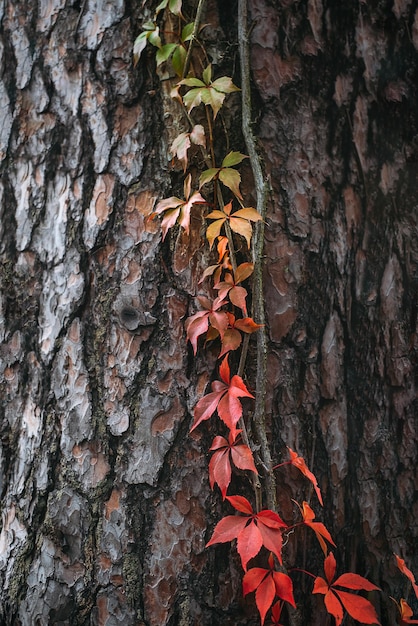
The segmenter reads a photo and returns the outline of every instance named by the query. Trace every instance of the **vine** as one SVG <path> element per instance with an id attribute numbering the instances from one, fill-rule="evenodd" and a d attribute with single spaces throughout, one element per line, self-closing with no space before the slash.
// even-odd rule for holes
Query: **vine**
<path id="1" fill-rule="evenodd" d="M 217 415 L 228 432 L 215 436 L 210 447 L 209 482 L 212 489 L 217 485 L 223 498 L 236 512 L 218 521 L 207 546 L 235 541 L 243 570 L 243 596 L 255 592 L 255 602 L 263 625 L 268 614 L 272 625 L 279 626 L 285 606 L 296 608 L 292 574 L 300 572 L 313 579 L 312 593 L 323 595 L 325 608 L 339 626 L 343 623 L 345 613 L 363 624 L 379 624 L 377 614 L 370 600 L 356 593 L 381 591 L 364 577 L 351 573 L 345 573 L 336 578 L 336 561 L 330 546 L 337 548 L 324 523 L 315 520 L 315 512 L 307 502 L 296 503 L 301 520 L 289 525 L 277 512 L 275 472 L 289 465 L 295 467 L 311 482 L 319 502 L 323 506 L 321 491 L 315 477 L 299 454 L 288 447 L 290 459 L 273 467 L 264 418 L 267 344 L 263 298 L 262 265 L 264 232 L 269 186 L 263 171 L 262 161 L 252 129 L 249 49 L 247 25 L 247 0 L 238 0 L 238 33 L 242 88 L 237 87 L 230 76 L 214 77 L 213 68 L 203 45 L 198 39 L 205 0 L 199 0 L 194 21 L 188 22 L 183 14 L 182 0 L 164 0 L 157 6 L 153 20 L 147 21 L 134 44 L 134 62 L 138 63 L 148 43 L 156 48 L 156 65 L 168 65 L 178 78 L 170 96 L 180 104 L 188 131 L 181 132 L 172 143 L 169 151 L 181 165 L 184 173 L 183 198 L 175 196 L 159 200 L 152 217 L 161 216 L 162 239 L 177 225 L 189 233 L 192 212 L 202 210 L 209 223 L 204 234 L 211 252 L 216 246 L 217 261 L 204 269 L 199 284 L 210 280 L 212 299 L 204 295 L 197 296 L 200 309 L 185 321 L 185 330 L 195 356 L 203 344 L 219 342 L 219 378 L 211 383 L 211 390 L 196 403 L 191 431 Z M 236 151 L 229 151 L 218 164 L 215 154 L 215 129 L 227 96 L 241 91 L 242 130 L 248 156 Z M 298 527 L 305 527 L 313 531 L 324 554 L 324 578 L 298 568 L 287 570 L 283 564 L 283 549 Z M 242 495 L 228 495 L 234 468 L 248 473 L 253 488 L 255 507 Z M 241 175 L 238 167 L 248 158 L 252 170 L 256 195 L 256 208 L 246 205 L 241 190 Z M 254 332 L 257 338 L 255 390 L 252 394 L 243 380 L 250 336 Z M 396 603 L 400 625 L 418 624 L 405 598 Z M 202 167 L 198 179 L 198 189 L 194 189 L 197 177 L 189 166 L 189 151 L 200 150 Z M 395 554 L 397 567 L 408 578 L 418 599 L 418 587 L 404 560 Z M 253 415 L 244 417 L 242 398 L 254 399 Z M 241 350 L 237 372 L 231 373 L 230 354 Z M 177 24 L 173 30 L 161 31 L 162 14 Z M 252 566 L 252 560 L 260 554 L 265 560 L 266 567 Z M 204 105 L 204 122 L 193 120 L 194 113 Z M 252 303 L 250 316 L 247 303 L 250 278 Z M 256 439 L 252 440 L 249 432 L 254 432 Z"/>

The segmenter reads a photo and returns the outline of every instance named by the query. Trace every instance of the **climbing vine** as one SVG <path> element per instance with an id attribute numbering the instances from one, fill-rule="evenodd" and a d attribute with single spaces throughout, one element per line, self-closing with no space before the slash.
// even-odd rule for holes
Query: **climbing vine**
<path id="1" fill-rule="evenodd" d="M 218 378 L 212 382 L 210 390 L 196 404 L 191 432 L 209 420 L 222 426 L 222 434 L 215 435 L 209 450 L 212 454 L 208 469 L 210 487 L 219 489 L 222 499 L 235 513 L 224 516 L 217 524 L 207 546 L 235 541 L 243 571 L 243 596 L 255 593 L 255 602 L 263 625 L 268 615 L 271 624 L 279 626 L 287 607 L 292 624 L 292 609 L 296 608 L 292 575 L 300 571 L 313 580 L 312 594 L 324 595 L 324 608 L 341 626 L 345 613 L 363 624 L 379 624 L 377 613 L 369 598 L 361 596 L 358 592 L 372 593 L 381 590 L 365 578 L 353 573 L 344 573 L 336 578 L 335 542 L 324 524 L 315 520 L 316 514 L 308 502 L 295 503 L 300 520 L 289 525 L 277 511 L 276 476 L 288 466 L 296 467 L 312 485 L 319 502 L 323 506 L 321 491 L 315 476 L 299 454 L 288 447 L 289 460 L 273 466 L 264 419 L 267 344 L 263 303 L 262 260 L 268 185 L 252 129 L 252 125 L 246 0 L 238 0 L 238 33 L 241 73 L 241 87 L 236 86 L 230 76 L 217 76 L 212 63 L 199 37 L 204 0 L 199 0 L 195 17 L 191 22 L 186 17 L 181 0 L 163 0 L 157 7 L 152 20 L 146 21 L 134 44 L 134 61 L 138 64 L 148 43 L 156 49 L 156 66 L 166 67 L 176 78 L 170 95 L 178 104 L 188 130 L 179 133 L 170 146 L 171 155 L 180 165 L 184 175 L 183 197 L 173 196 L 159 200 L 151 217 L 161 219 L 162 239 L 166 237 L 171 229 L 179 227 L 189 233 L 193 212 L 203 212 L 205 227 L 204 237 L 215 262 L 204 269 L 196 289 L 205 282 L 209 285 L 204 294 L 197 296 L 198 310 L 185 321 L 186 334 L 194 355 L 208 344 L 218 344 Z M 324 577 L 315 575 L 303 569 L 286 569 L 283 551 L 298 527 L 305 527 L 314 533 L 324 554 Z M 230 94 L 240 94 L 243 135 L 248 155 L 230 149 L 217 160 L 221 147 L 214 142 L 221 132 L 220 113 Z M 254 504 L 242 495 L 228 493 L 235 470 L 247 473 L 254 493 Z M 254 180 L 256 207 L 249 206 L 242 192 L 240 167 L 248 158 Z M 256 334 L 256 377 L 254 389 L 250 391 L 244 379 L 249 342 L 251 334 Z M 404 598 L 397 604 L 400 625 L 418 624 Z M 397 567 L 408 578 L 417 597 L 418 588 L 412 573 L 401 558 L 395 555 Z M 244 416 L 243 398 L 254 401 L 252 413 Z M 255 566 L 252 560 L 258 556 L 264 559 L 265 567 Z M 224 145 L 229 145 L 232 138 L 225 135 Z"/>

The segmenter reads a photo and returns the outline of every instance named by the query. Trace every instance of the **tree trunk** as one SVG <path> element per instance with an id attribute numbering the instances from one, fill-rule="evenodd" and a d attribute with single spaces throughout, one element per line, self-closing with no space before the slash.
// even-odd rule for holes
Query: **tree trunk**
<path id="1" fill-rule="evenodd" d="M 217 493 L 210 491 L 207 476 L 209 429 L 189 432 L 193 408 L 212 378 L 215 357 L 209 352 L 194 359 L 186 343 L 183 321 L 193 310 L 198 280 L 209 255 L 200 237 L 201 221 L 193 221 L 190 239 L 183 233 L 162 244 L 159 224 L 150 218 L 156 200 L 170 192 L 167 144 L 179 123 L 164 84 L 157 79 L 152 52 L 134 69 L 131 43 L 156 6 L 131 1 L 0 0 L 0 256 L 1 519 L 0 550 L 0 618 L 3 625 L 187 626 L 197 625 L 249 626 L 260 622 L 251 599 L 242 600 L 242 573 L 233 547 L 204 548 L 225 507 Z M 286 444 L 306 456 L 325 496 L 323 518 L 337 544 L 338 567 L 367 576 L 386 591 L 376 598 L 383 626 L 395 623 L 394 605 L 388 596 L 406 594 L 391 553 L 396 552 L 418 573 L 417 552 L 417 395 L 418 212 L 416 199 L 418 148 L 418 12 L 410 0 L 339 3 L 331 0 L 249 0 L 256 128 L 271 184 L 265 243 L 265 295 L 269 337 L 267 418 L 273 456 L 277 463 L 286 458 Z M 236 3 L 210 2 L 203 22 L 212 24 L 206 42 L 215 63 L 236 64 Z M 322 555 L 309 535 L 289 536 L 285 562 L 322 575 Z M 305 483 L 292 473 L 278 473 L 281 515 L 289 522 L 298 515 L 288 498 L 309 499 Z M 321 598 L 310 599 L 311 583 L 294 578 L 304 626 L 325 624 Z M 234 111 L 225 120 L 242 146 Z"/>

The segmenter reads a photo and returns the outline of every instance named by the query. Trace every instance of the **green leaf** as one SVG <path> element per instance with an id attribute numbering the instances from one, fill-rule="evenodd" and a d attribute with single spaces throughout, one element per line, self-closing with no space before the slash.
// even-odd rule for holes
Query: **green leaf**
<path id="1" fill-rule="evenodd" d="M 214 119 L 216 118 L 217 114 L 221 108 L 223 104 L 225 98 L 225 94 L 218 92 L 211 88 L 202 89 L 201 99 L 205 105 L 210 105 L 213 111 Z"/>
<path id="2" fill-rule="evenodd" d="M 183 29 L 182 28 L 181 39 L 183 43 L 184 43 L 190 40 L 191 40 L 195 24 L 196 23 L 192 22 L 190 23 L 185 25 Z"/>
<path id="3" fill-rule="evenodd" d="M 209 183 L 218 173 L 220 170 L 220 168 L 210 168 L 210 169 L 203 171 L 200 177 L 199 182 L 199 188 L 200 188 L 205 184 Z"/>
<path id="4" fill-rule="evenodd" d="M 161 39 L 159 35 L 159 27 L 156 27 L 155 30 L 150 32 L 148 38 L 149 42 L 154 46 L 160 48 L 162 47 Z"/>
<path id="5" fill-rule="evenodd" d="M 242 196 L 239 187 L 241 181 L 241 177 L 239 172 L 231 168 L 222 168 L 219 173 L 219 180 L 233 192 L 236 197 L 242 199 Z"/>
<path id="6" fill-rule="evenodd" d="M 169 0 L 169 9 L 173 14 L 178 16 L 181 15 L 182 4 L 182 0 Z"/>
<path id="7" fill-rule="evenodd" d="M 208 85 L 211 83 L 212 72 L 212 68 L 210 63 L 205 69 L 203 72 L 202 77 L 205 84 Z"/>
<path id="8" fill-rule="evenodd" d="M 149 31 L 154 31 L 157 27 L 157 25 L 152 21 L 147 21 L 143 23 L 143 26 L 144 30 Z"/>
<path id="9" fill-rule="evenodd" d="M 157 50 L 156 57 L 156 61 L 158 67 L 160 65 L 168 59 L 178 45 L 173 43 L 169 43 L 171 44 L 166 44 Z"/>
<path id="10" fill-rule="evenodd" d="M 231 93 L 236 91 L 240 91 L 240 89 L 234 85 L 230 77 L 222 77 L 212 82 L 212 87 L 218 91 L 226 94 Z"/>
<path id="11" fill-rule="evenodd" d="M 224 159 L 222 163 L 222 167 L 231 167 L 240 163 L 246 158 L 248 158 L 247 156 L 242 154 L 239 152 L 230 152 Z"/>
<path id="12" fill-rule="evenodd" d="M 173 54 L 172 61 L 172 65 L 174 70 L 177 75 L 181 77 L 182 75 L 186 57 L 186 50 L 179 44 Z"/>
<path id="13" fill-rule="evenodd" d="M 177 84 L 181 85 L 184 85 L 190 87 L 200 87 L 204 88 L 206 87 L 204 83 L 199 79 L 192 77 L 184 79 Z"/>
<path id="14" fill-rule="evenodd" d="M 202 94 L 203 88 L 193 88 L 183 96 L 183 102 L 187 109 L 189 113 L 194 108 L 200 104 L 202 100 Z"/>
<path id="15" fill-rule="evenodd" d="M 133 48 L 134 65 L 136 66 L 140 58 L 142 53 L 145 48 L 147 43 L 148 33 L 146 32 L 142 32 L 135 40 Z"/>
<path id="16" fill-rule="evenodd" d="M 165 9 L 166 8 L 168 4 L 168 0 L 162 0 L 162 1 L 157 7 L 155 13 L 157 16 L 160 11 Z"/>

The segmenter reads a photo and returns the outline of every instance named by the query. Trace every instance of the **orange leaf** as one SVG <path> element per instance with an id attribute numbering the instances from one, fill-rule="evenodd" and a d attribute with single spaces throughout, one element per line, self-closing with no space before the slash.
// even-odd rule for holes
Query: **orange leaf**
<path id="1" fill-rule="evenodd" d="M 418 586 L 415 581 L 415 578 L 413 574 L 406 565 L 404 560 L 399 557 L 399 556 L 395 554 L 395 555 L 397 566 L 402 573 L 409 579 L 411 583 L 416 596 L 418 599 Z"/>

